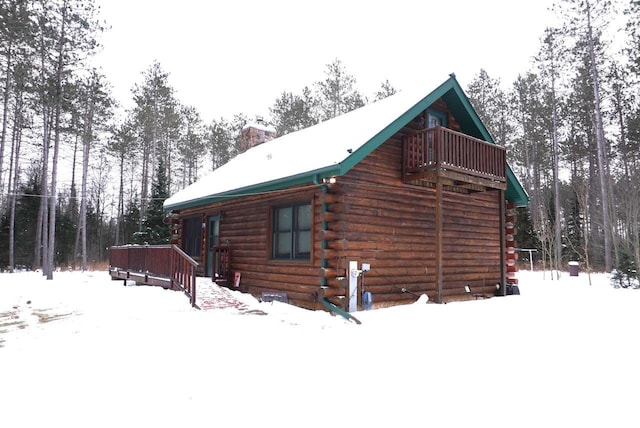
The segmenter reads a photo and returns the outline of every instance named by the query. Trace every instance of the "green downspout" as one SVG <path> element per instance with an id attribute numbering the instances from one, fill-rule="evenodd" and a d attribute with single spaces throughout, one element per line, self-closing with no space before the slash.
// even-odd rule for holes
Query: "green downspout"
<path id="1" fill-rule="evenodd" d="M 324 256 L 324 251 L 327 247 L 327 243 L 323 234 L 323 238 L 321 242 L 321 249 L 323 250 L 323 254 L 320 263 L 321 267 L 320 282 L 320 287 L 322 288 L 326 287 L 326 279 L 322 273 L 327 266 L 327 262 Z M 327 194 L 327 187 L 325 184 L 321 184 L 319 180 L 319 176 L 315 174 L 313 181 L 314 184 L 320 187 L 323 194 Z M 321 230 L 326 231 L 327 229 L 327 222 L 324 220 L 325 216 L 323 215 L 323 220 L 321 226 Z M 322 213 L 327 213 L 327 203 L 323 201 L 322 204 Z"/>
<path id="2" fill-rule="evenodd" d="M 320 296 L 320 301 L 330 312 L 339 314 L 347 320 L 354 321 L 357 325 L 362 323 L 356 318 L 348 312 L 343 310 L 334 304 L 327 300 L 324 296 Z M 321 184 L 317 174 L 314 178 L 313 183 L 321 188 L 323 194 L 327 194 L 327 187 L 325 184 Z M 323 250 L 323 255 L 321 259 L 321 271 L 322 273 L 326 267 L 327 263 Z M 320 285 L 322 288 L 326 287 L 326 279 L 321 272 Z M 321 243 L 322 250 L 327 249 L 326 240 L 323 235 Z M 324 215 L 321 227 L 323 231 L 327 231 L 327 223 L 324 219 Z M 322 202 L 322 212 L 323 214 L 327 212 L 327 202 Z"/>
<path id="3" fill-rule="evenodd" d="M 326 298 L 322 297 L 321 300 L 322 304 L 328 309 L 332 312 L 334 312 L 340 315 L 346 319 L 346 320 L 353 321 L 357 324 L 361 324 L 361 321 L 359 320 L 350 313 L 346 311 L 343 310 L 337 306 L 327 300 Z"/>

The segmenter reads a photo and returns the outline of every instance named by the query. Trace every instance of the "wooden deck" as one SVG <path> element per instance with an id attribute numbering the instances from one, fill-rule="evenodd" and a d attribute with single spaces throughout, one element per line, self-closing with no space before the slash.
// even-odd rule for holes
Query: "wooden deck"
<path id="1" fill-rule="evenodd" d="M 172 282 L 171 278 L 148 273 L 125 270 L 115 267 L 110 267 L 109 272 L 113 280 L 130 280 L 134 281 L 138 284 L 160 286 L 166 289 L 172 289 Z"/>
<path id="2" fill-rule="evenodd" d="M 196 306 L 196 274 L 198 263 L 196 262 L 176 245 L 128 245 L 110 247 L 110 261 L 109 272 L 113 280 L 132 280 L 137 283 L 184 291 L 190 299 L 191 305 Z"/>

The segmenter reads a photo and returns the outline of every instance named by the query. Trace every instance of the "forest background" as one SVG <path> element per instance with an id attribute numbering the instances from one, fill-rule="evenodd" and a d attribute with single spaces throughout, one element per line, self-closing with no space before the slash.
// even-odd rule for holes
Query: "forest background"
<path id="1" fill-rule="evenodd" d="M 260 119 L 282 135 L 326 120 L 397 92 L 391 81 L 383 80 L 377 93 L 367 95 L 359 91 L 356 79 L 338 57 L 324 68 L 324 78 L 292 92 L 284 90 L 274 101 L 266 118 L 246 111 L 205 123 L 196 107 L 182 104 L 171 84 L 170 73 L 158 62 L 151 63 L 131 90 L 130 108 L 120 108 L 122 100 L 114 100 L 108 78 L 91 61 L 107 28 L 93 0 L 0 0 L 0 74 L 2 126 L 0 144 L 0 269 L 39 268 L 50 278 L 56 268 L 76 267 L 107 260 L 110 245 L 169 242 L 161 203 L 170 195 L 232 159 L 239 151 L 240 130 L 249 122 Z M 513 81 L 505 83 L 480 68 L 465 88 L 467 94 L 497 143 L 507 148 L 509 162 L 531 197 L 530 207 L 519 209 L 516 241 L 521 248 L 536 249 L 536 263 L 562 269 L 569 260 L 579 260 L 589 269 L 621 272 L 635 277 L 640 254 L 640 0 L 560 0 L 552 7 L 559 23 L 540 34 L 538 52 L 532 52 L 532 64 Z"/>

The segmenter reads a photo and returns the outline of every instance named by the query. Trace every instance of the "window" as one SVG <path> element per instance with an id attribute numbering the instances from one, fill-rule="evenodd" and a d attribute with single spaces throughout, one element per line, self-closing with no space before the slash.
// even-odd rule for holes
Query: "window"
<path id="1" fill-rule="evenodd" d="M 273 216 L 272 257 L 275 259 L 288 260 L 309 260 L 311 249 L 311 203 L 302 203 L 284 206 L 274 207 L 273 212 Z"/>
<path id="2" fill-rule="evenodd" d="M 202 222 L 200 217 L 192 217 L 184 219 L 183 224 L 183 232 L 182 236 L 183 240 L 183 250 L 189 255 L 193 257 L 199 257 L 201 252 L 201 240 Z"/>
<path id="3" fill-rule="evenodd" d="M 427 127 L 430 128 L 437 126 L 442 126 L 447 127 L 446 120 L 446 114 L 441 111 L 433 109 L 427 109 Z"/>

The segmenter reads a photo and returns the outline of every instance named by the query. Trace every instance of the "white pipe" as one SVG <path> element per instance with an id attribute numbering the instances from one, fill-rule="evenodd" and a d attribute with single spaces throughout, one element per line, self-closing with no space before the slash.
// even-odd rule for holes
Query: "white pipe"
<path id="1" fill-rule="evenodd" d="M 361 272 L 358 269 L 358 265 L 357 261 L 350 261 L 349 264 L 349 312 L 356 312 L 358 308 L 357 305 L 357 297 L 358 295 L 357 290 L 358 278 Z"/>

